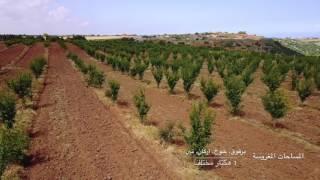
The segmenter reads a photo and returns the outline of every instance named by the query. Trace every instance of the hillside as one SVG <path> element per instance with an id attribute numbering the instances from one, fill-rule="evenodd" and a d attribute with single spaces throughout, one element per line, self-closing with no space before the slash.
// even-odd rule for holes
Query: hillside
<path id="1" fill-rule="evenodd" d="M 280 42 L 282 45 L 291 49 L 307 56 L 320 56 L 320 39 L 276 39 L 276 41 Z"/>

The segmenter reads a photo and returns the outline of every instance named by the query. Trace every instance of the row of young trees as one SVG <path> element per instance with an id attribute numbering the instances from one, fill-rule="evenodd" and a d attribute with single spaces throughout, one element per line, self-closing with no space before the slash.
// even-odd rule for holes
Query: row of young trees
<path id="1" fill-rule="evenodd" d="M 288 109 L 287 101 L 283 93 L 278 89 L 280 85 L 288 76 L 288 74 L 292 74 L 292 84 L 293 90 L 297 90 L 302 102 L 312 93 L 312 88 L 314 85 L 319 89 L 320 76 L 318 62 L 310 60 L 303 62 L 309 58 L 303 57 L 290 57 L 283 55 L 259 54 L 246 52 L 214 51 L 204 48 L 189 47 L 184 45 L 160 44 L 149 42 L 140 43 L 130 40 L 118 40 L 114 41 L 87 42 L 81 41 L 73 42 L 87 51 L 90 55 L 103 62 L 112 66 L 113 70 L 117 70 L 127 74 L 133 77 L 139 76 L 139 79 L 143 79 L 144 72 L 149 68 L 151 71 L 158 88 L 165 79 L 170 93 L 174 93 L 175 86 L 181 80 L 186 94 L 189 95 L 192 88 L 199 76 L 201 69 L 206 65 L 209 75 L 216 71 L 223 80 L 223 84 L 225 89 L 225 94 L 228 99 L 231 113 L 236 114 L 240 112 L 242 97 L 246 89 L 253 81 L 253 75 L 262 64 L 263 75 L 262 80 L 268 88 L 268 92 L 262 98 L 262 100 L 265 110 L 271 114 L 273 120 L 279 119 L 285 115 Z M 190 115 L 191 129 L 188 133 L 182 126 L 180 129 L 185 141 L 189 145 L 189 149 L 196 152 L 202 150 L 209 143 L 212 138 L 211 127 L 214 117 L 207 110 L 205 104 L 199 104 L 194 106 Z M 201 78 L 200 83 L 200 88 L 209 104 L 223 87 L 217 84 L 210 78 Z M 147 103 L 144 91 L 140 90 L 134 97 L 134 103 L 137 109 L 140 119 L 144 123 L 151 106 Z M 172 142 L 176 133 L 174 124 L 169 123 L 166 127 L 160 130 L 160 138 L 165 141 Z"/>
<path id="2" fill-rule="evenodd" d="M 262 63 L 263 76 L 262 81 L 267 85 L 269 90 L 268 95 L 269 99 L 276 99 L 271 97 L 283 95 L 277 91 L 282 82 L 288 77 L 288 74 L 292 74 L 292 88 L 297 91 L 302 102 L 311 95 L 313 87 L 320 88 L 319 58 L 298 57 L 275 54 L 259 54 L 251 52 L 221 51 L 217 51 L 206 48 L 193 47 L 184 45 L 165 44 L 152 42 L 137 42 L 133 40 L 115 40 L 111 41 L 79 41 L 73 42 L 81 47 L 101 61 L 111 65 L 114 69 L 133 76 L 139 75 L 139 79 L 142 79 L 146 69 L 150 68 L 158 88 L 165 78 L 170 93 L 174 93 L 175 85 L 181 80 L 186 94 L 189 95 L 192 88 L 199 76 L 201 68 L 206 65 L 209 75 L 216 71 L 222 77 L 225 90 L 225 94 L 228 99 L 231 113 L 235 114 L 240 113 L 242 97 L 246 89 L 253 81 L 253 74 Z M 212 101 L 219 91 L 223 87 L 214 83 L 211 78 L 205 79 L 200 80 L 201 89 L 208 102 Z"/>
<path id="3" fill-rule="evenodd" d="M 0 91 L 0 121 L 1 125 L 0 130 L 0 177 L 4 171 L 6 167 L 10 162 L 19 161 L 23 160 L 25 150 L 28 146 L 28 137 L 26 134 L 25 130 L 15 127 L 17 108 L 17 98 L 22 100 L 22 107 L 26 109 L 26 100 L 32 98 L 32 90 L 33 78 L 30 73 L 21 73 L 14 79 L 7 81 L 8 90 L 4 89 Z M 30 68 L 33 73 L 35 78 L 39 78 L 43 72 L 46 65 L 46 60 L 43 58 L 35 58 L 30 65 Z"/>

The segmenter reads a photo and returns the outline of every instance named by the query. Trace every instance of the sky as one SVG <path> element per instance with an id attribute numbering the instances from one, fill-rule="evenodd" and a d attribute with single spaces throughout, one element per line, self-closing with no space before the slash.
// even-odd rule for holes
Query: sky
<path id="1" fill-rule="evenodd" d="M 320 0 L 203 0 L 160 0 L 156 1 L 148 0 L 58 0 L 0 0 L 0 34 L 42 34 L 44 33 L 55 34 L 165 34 L 205 32 L 232 32 L 245 31 L 250 34 L 262 35 L 268 37 L 320 37 Z"/>

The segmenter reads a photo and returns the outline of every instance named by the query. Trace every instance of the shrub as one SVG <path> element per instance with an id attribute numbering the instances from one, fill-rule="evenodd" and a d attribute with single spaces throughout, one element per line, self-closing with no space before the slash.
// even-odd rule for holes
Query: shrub
<path id="1" fill-rule="evenodd" d="M 296 90 L 297 85 L 298 81 L 298 79 L 297 75 L 295 71 L 293 71 L 292 74 L 291 78 L 292 78 L 291 86 L 291 90 Z"/>
<path id="2" fill-rule="evenodd" d="M 70 58 L 75 64 L 78 69 L 80 69 L 81 72 L 85 74 L 89 73 L 88 72 L 88 68 L 84 62 L 76 55 L 72 53 L 70 53 L 68 54 L 68 58 Z"/>
<path id="3" fill-rule="evenodd" d="M 182 68 L 181 78 L 183 79 L 183 85 L 184 89 L 188 96 L 189 94 L 191 89 L 196 79 L 196 75 L 195 70 L 192 66 L 190 66 Z"/>
<path id="4" fill-rule="evenodd" d="M 8 82 L 7 83 L 8 87 L 14 91 L 18 96 L 20 98 L 23 100 L 23 104 L 25 102 L 25 98 L 27 97 L 31 97 L 32 91 L 32 78 L 30 74 L 28 73 L 23 73 L 25 74 L 20 74 L 17 79 L 12 80 Z"/>
<path id="5" fill-rule="evenodd" d="M 274 67 L 274 68 L 265 74 L 262 79 L 263 81 L 268 87 L 270 91 L 275 91 L 278 87 L 279 89 L 282 79 L 282 77 L 278 69 L 279 68 Z"/>
<path id="6" fill-rule="evenodd" d="M 203 79 L 201 79 L 201 90 L 205 97 L 206 97 L 208 104 L 211 102 L 214 97 L 218 94 L 219 88 L 213 81 L 214 80 L 210 79 L 207 81 Z"/>
<path id="7" fill-rule="evenodd" d="M 4 171 L 6 167 L 9 163 L 23 160 L 24 157 L 24 153 L 28 146 L 28 137 L 22 132 L 18 131 L 14 129 L 8 129 L 0 128 L 0 176 Z"/>
<path id="8" fill-rule="evenodd" d="M 142 123 L 144 123 L 146 116 L 150 109 L 150 104 L 149 106 L 147 102 L 146 102 L 144 90 L 140 89 L 139 90 L 134 96 L 134 103 L 138 111 L 139 116 Z"/>
<path id="9" fill-rule="evenodd" d="M 212 134 L 211 129 L 214 119 L 214 117 L 204 104 L 200 103 L 193 105 L 193 106 L 192 110 L 189 116 L 190 118 L 191 128 L 190 133 L 186 134 L 184 136 L 187 143 L 189 147 L 189 150 L 193 151 L 196 154 L 202 150 L 211 142 L 212 138 Z"/>
<path id="10" fill-rule="evenodd" d="M 304 80 L 300 80 L 297 85 L 297 88 L 296 88 L 298 92 L 298 94 L 302 103 L 306 100 L 306 98 L 310 96 L 312 92 L 312 83 L 311 79 L 307 80 L 303 79 Z"/>
<path id="11" fill-rule="evenodd" d="M 130 76 L 134 78 L 137 74 L 137 71 L 135 67 L 132 67 L 130 70 Z"/>
<path id="12" fill-rule="evenodd" d="M 144 73 L 148 66 L 146 64 L 142 63 L 137 63 L 136 66 L 136 71 L 139 76 L 139 79 L 142 80 L 144 75 Z"/>
<path id="13" fill-rule="evenodd" d="M 273 122 L 273 126 L 275 126 L 275 124 L 276 120 L 282 117 L 286 114 L 287 110 L 288 109 L 286 100 L 284 96 L 278 91 L 273 91 L 275 92 L 269 91 L 266 95 L 262 97 L 262 101 L 264 106 L 264 109 L 270 113 L 272 117 Z"/>
<path id="14" fill-rule="evenodd" d="M 247 87 L 253 82 L 253 78 L 251 72 L 249 70 L 245 70 L 247 71 L 244 71 L 242 75 L 242 79 L 245 84 L 246 88 Z"/>
<path id="15" fill-rule="evenodd" d="M 159 88 L 161 80 L 162 80 L 163 76 L 163 71 L 161 67 L 155 68 L 154 66 L 152 69 L 152 73 L 155 80 L 157 84 L 158 89 Z"/>
<path id="16" fill-rule="evenodd" d="M 162 142 L 163 141 L 169 143 L 171 143 L 172 142 L 175 135 L 174 130 L 174 123 L 170 122 L 168 123 L 167 123 L 165 127 L 160 129 L 159 132 L 159 136 Z"/>
<path id="17" fill-rule="evenodd" d="M 314 76 L 316 77 L 314 79 L 315 83 L 315 84 L 318 90 L 320 90 L 320 70 L 317 72 L 316 72 Z"/>
<path id="18" fill-rule="evenodd" d="M 13 128 L 14 120 L 15 122 L 16 109 L 16 105 L 15 98 L 8 94 L 9 93 L 4 92 L 0 92 L 0 120 L 4 122 L 7 128 Z"/>
<path id="19" fill-rule="evenodd" d="M 117 99 L 118 95 L 118 93 L 120 88 L 120 84 L 116 81 L 114 80 L 110 80 L 108 83 L 110 88 L 111 98 L 114 103 Z"/>
<path id="20" fill-rule="evenodd" d="M 97 87 L 102 87 L 103 82 L 104 84 L 105 78 L 103 71 L 99 70 L 94 66 L 89 66 L 88 69 L 89 74 L 88 83 L 90 86 Z"/>
<path id="21" fill-rule="evenodd" d="M 174 89 L 179 79 L 179 77 L 178 73 L 174 72 L 167 71 L 166 73 L 166 77 L 169 88 L 169 92 L 172 94 L 174 91 Z"/>
<path id="22" fill-rule="evenodd" d="M 30 66 L 30 68 L 37 79 L 40 75 L 41 75 L 44 69 L 44 67 L 47 63 L 45 59 L 43 58 L 37 58 L 33 60 Z"/>
<path id="23" fill-rule="evenodd" d="M 245 88 L 245 84 L 242 80 L 242 79 L 237 76 L 235 76 L 233 75 L 225 80 L 226 91 L 225 93 L 231 105 L 231 113 L 235 114 L 239 112 L 240 108 L 241 99 L 242 95 L 244 92 Z"/>
<path id="24" fill-rule="evenodd" d="M 207 64 L 208 62 L 207 67 L 208 65 L 208 70 L 209 74 L 213 74 L 212 73 L 214 70 L 214 60 L 212 59 L 208 59 Z"/>

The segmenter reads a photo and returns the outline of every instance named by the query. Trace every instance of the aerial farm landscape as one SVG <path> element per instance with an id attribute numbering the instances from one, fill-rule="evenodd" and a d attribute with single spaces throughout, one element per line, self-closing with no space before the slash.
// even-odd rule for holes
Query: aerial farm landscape
<path id="1" fill-rule="evenodd" d="M 0 32 L 0 180 L 28 179 L 91 179 L 95 180 L 128 179 L 298 179 L 320 180 L 320 36 L 292 37 L 270 37 L 240 30 L 236 32 L 152 33 L 84 33 L 75 31 L 74 33 L 54 33 L 49 30 L 41 33 L 32 33 Z"/>

